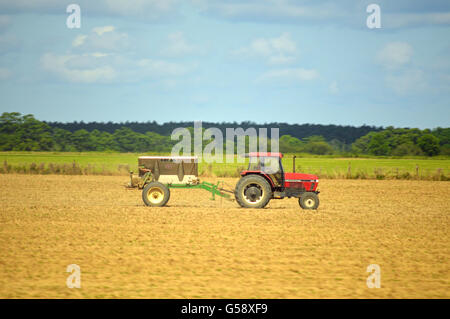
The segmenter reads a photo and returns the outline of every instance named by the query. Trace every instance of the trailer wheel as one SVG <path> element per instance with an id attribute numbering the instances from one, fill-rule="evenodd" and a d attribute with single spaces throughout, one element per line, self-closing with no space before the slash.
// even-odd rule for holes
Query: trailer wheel
<path id="1" fill-rule="evenodd" d="M 317 194 L 313 192 L 306 192 L 302 194 L 299 199 L 299 204 L 302 209 L 316 210 L 318 208 L 319 204 L 319 199 Z"/>
<path id="2" fill-rule="evenodd" d="M 160 207 L 166 205 L 170 197 L 170 191 L 168 187 L 163 184 L 159 182 L 151 182 L 145 186 L 142 193 L 142 197 L 144 202 L 147 206 Z"/>
<path id="3" fill-rule="evenodd" d="M 272 196 L 272 191 L 271 187 L 265 178 L 258 175 L 249 175 L 241 178 L 238 182 L 235 189 L 235 196 L 236 200 L 241 207 L 250 208 L 263 208 L 267 205 L 270 200 Z"/>

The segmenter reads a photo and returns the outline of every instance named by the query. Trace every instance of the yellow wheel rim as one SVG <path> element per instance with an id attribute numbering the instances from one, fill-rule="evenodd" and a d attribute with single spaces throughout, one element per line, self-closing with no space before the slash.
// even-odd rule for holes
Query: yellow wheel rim
<path id="1" fill-rule="evenodd" d="M 164 193 L 163 190 L 158 187 L 154 187 L 150 188 L 147 194 L 147 196 L 149 200 L 152 204 L 157 204 L 161 203 L 164 197 Z"/>
<path id="2" fill-rule="evenodd" d="M 306 207 L 310 208 L 314 206 L 315 204 L 315 200 L 310 198 L 309 198 L 304 202 Z"/>

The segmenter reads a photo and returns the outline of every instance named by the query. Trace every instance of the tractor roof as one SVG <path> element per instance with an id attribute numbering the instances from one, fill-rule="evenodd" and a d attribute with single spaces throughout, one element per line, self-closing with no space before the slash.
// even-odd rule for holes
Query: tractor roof
<path id="1" fill-rule="evenodd" d="M 252 152 L 247 154 L 247 157 L 277 157 L 282 158 L 283 156 L 283 154 L 278 152 Z"/>

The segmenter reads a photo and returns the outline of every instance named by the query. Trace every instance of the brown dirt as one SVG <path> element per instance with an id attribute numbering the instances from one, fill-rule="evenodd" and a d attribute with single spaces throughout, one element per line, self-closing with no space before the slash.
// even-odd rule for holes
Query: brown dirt
<path id="1" fill-rule="evenodd" d="M 140 191 L 124 189 L 127 177 L 87 176 L 68 176 L 0 175 L 0 298 L 318 298 L 450 298 L 449 236 L 450 208 L 450 182 L 349 180 L 321 180 L 320 206 L 318 211 L 301 211 L 296 199 L 272 200 L 266 209 L 252 210 L 239 208 L 236 203 L 223 200 L 210 201 L 210 194 L 202 190 L 172 190 L 168 208 L 150 208 L 143 205 Z M 66 288 L 66 268 L 70 263 L 81 266 L 81 289 Z M 381 289 L 369 289 L 366 285 L 368 264 L 378 264 L 381 268 Z M 233 187 L 237 179 L 226 179 Z"/>

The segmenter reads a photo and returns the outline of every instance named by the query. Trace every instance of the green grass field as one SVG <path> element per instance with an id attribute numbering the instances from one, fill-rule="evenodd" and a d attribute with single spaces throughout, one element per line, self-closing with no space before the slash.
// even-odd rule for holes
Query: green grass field
<path id="1" fill-rule="evenodd" d="M 444 158 L 407 158 L 403 159 L 395 158 L 342 158 L 320 157 L 296 157 L 296 172 L 315 173 L 322 178 L 344 178 L 348 177 L 355 178 L 407 178 L 434 179 L 438 176 L 445 176 L 437 179 L 445 179 L 450 176 L 450 158 Z M 68 170 L 75 165 L 79 169 L 78 174 L 91 174 L 124 175 L 130 170 L 137 171 L 137 158 L 141 155 L 156 155 L 158 154 L 110 153 L 89 152 L 75 153 L 53 152 L 0 152 L 1 172 L 34 173 L 49 173 L 48 168 L 51 162 L 55 167 L 65 166 Z M 207 176 L 237 176 L 240 169 L 246 167 L 246 163 L 200 163 L 199 168 L 200 174 Z M 292 155 L 286 154 L 282 161 L 286 171 L 292 171 Z"/>

